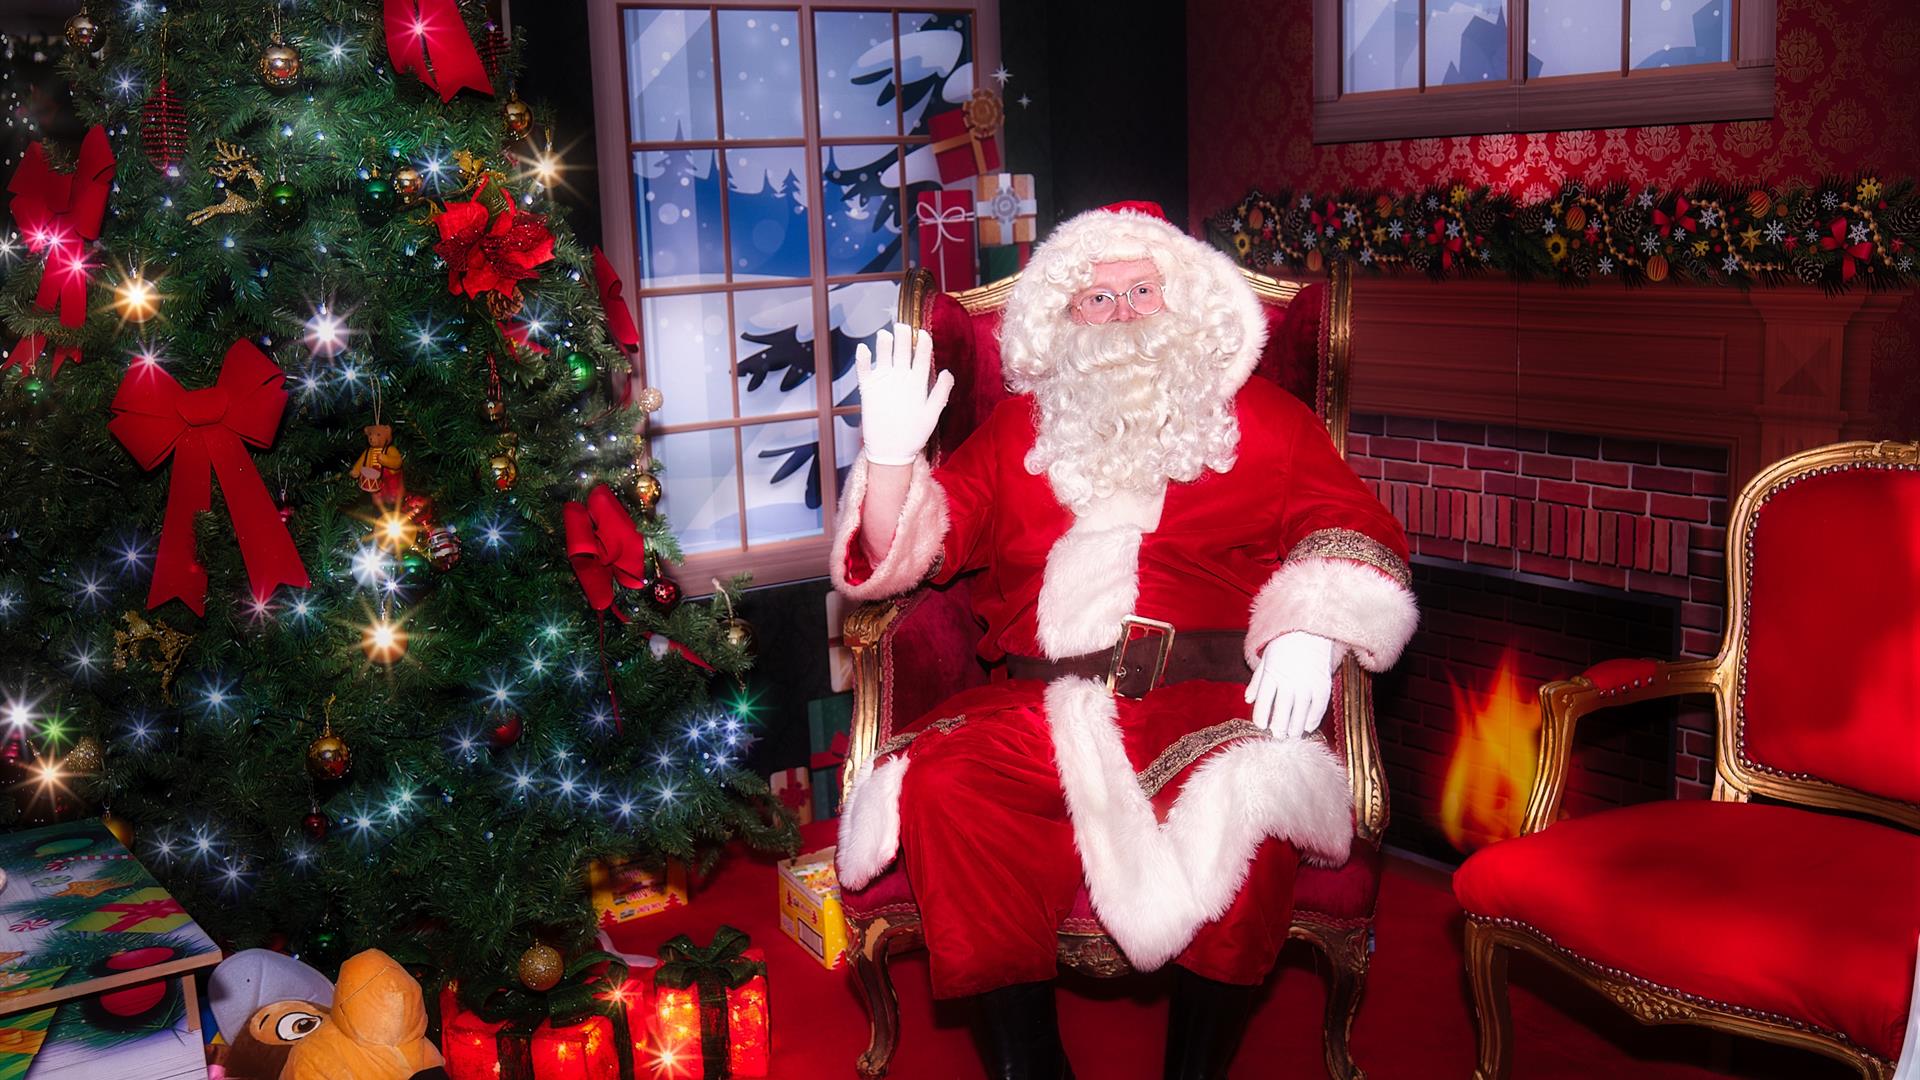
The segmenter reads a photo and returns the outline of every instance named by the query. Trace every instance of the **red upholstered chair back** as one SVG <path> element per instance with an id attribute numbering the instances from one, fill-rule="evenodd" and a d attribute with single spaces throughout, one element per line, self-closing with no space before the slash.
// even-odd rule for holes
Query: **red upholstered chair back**
<path id="1" fill-rule="evenodd" d="M 1732 701 L 1721 750 L 1736 771 L 1754 778 L 1753 790 L 1772 795 L 1885 813 L 1885 808 L 1836 796 L 1854 793 L 1920 810 L 1920 462 L 1914 445 L 1855 443 L 1823 448 L 1780 462 L 1744 491 L 1729 530 L 1730 611 L 1735 619 L 1725 659 Z"/>
<path id="2" fill-rule="evenodd" d="M 1350 280 L 1342 269 L 1324 283 L 1289 282 L 1243 271 L 1264 306 L 1270 332 L 1254 377 L 1268 378 L 1292 393 L 1322 417 L 1337 448 L 1344 454 L 1347 434 L 1346 389 Z M 934 339 L 935 367 L 955 373 L 955 387 L 934 439 L 934 460 L 962 442 L 1009 393 L 1002 377 L 999 338 L 1002 311 L 1016 277 L 955 294 L 940 293 L 930 274 L 916 269 L 902 285 L 899 320 L 928 330 Z M 892 736 L 893 724 L 917 718 L 960 687 L 986 681 L 987 674 L 971 659 L 974 645 L 967 620 L 953 617 L 916 619 L 928 632 L 895 638 L 883 653 L 877 746 Z M 1369 687 L 1364 673 L 1350 660 L 1337 676 L 1328 715 L 1345 721 L 1326 725 L 1329 746 L 1347 762 L 1354 786 L 1356 828 L 1362 837 L 1377 842 L 1387 823 L 1386 791 L 1372 717 Z M 965 588 L 923 589 L 908 602 L 970 609 Z"/>

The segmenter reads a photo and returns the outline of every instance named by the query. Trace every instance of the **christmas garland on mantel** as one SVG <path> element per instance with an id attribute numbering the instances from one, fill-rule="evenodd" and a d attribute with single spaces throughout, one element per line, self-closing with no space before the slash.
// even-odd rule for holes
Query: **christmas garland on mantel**
<path id="1" fill-rule="evenodd" d="M 1346 261 L 1359 271 L 1385 272 L 1413 269 L 1439 280 L 1490 272 L 1577 285 L 1615 279 L 1630 285 L 1674 281 L 1750 287 L 1802 283 L 1841 293 L 1859 285 L 1875 291 L 1920 283 L 1920 192 L 1912 179 L 1886 184 L 1874 177 L 1773 190 L 1710 183 L 1674 193 L 1617 183 L 1596 189 L 1569 182 L 1551 199 L 1523 207 L 1511 196 L 1458 184 L 1413 193 L 1345 192 L 1335 195 L 1291 191 L 1274 197 L 1254 189 L 1238 205 L 1207 220 L 1212 241 L 1251 269 L 1265 272 L 1320 271 L 1332 258 Z"/>

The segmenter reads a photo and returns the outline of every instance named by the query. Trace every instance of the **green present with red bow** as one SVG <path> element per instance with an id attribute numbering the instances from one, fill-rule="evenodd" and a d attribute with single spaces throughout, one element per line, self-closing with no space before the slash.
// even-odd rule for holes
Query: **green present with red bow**
<path id="1" fill-rule="evenodd" d="M 767 1076 L 770 1065 L 770 1010 L 764 957 L 743 931 L 724 925 L 717 929 L 710 944 L 698 947 L 688 935 L 679 935 L 661 945 L 659 966 L 653 970 L 655 1062 L 679 1069 L 672 1075 L 701 1077 L 705 1080 Z"/>

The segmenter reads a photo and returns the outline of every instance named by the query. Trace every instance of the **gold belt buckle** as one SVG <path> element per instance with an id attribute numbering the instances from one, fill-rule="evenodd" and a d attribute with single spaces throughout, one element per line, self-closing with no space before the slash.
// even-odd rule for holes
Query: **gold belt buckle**
<path id="1" fill-rule="evenodd" d="M 1149 690 L 1159 685 L 1167 667 L 1177 628 L 1168 622 L 1131 615 L 1121 619 L 1119 635 L 1111 654 L 1105 680 L 1106 691 L 1111 695 L 1116 694 L 1119 682 L 1129 674 L 1125 662 L 1133 631 L 1137 628 L 1147 632 L 1143 636 L 1159 634 L 1158 651 Z"/>

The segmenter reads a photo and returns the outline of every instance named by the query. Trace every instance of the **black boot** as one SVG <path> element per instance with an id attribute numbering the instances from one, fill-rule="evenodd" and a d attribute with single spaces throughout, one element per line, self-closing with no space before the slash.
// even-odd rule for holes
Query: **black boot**
<path id="1" fill-rule="evenodd" d="M 990 1080 L 1072 1080 L 1059 1034 L 1053 985 L 1050 981 L 1011 985 L 978 995 L 982 1049 Z"/>
<path id="2" fill-rule="evenodd" d="M 1165 1080 L 1223 1080 L 1245 1028 L 1258 987 L 1229 984 L 1207 979 L 1175 965 L 1170 1005 L 1164 1071 Z"/>

